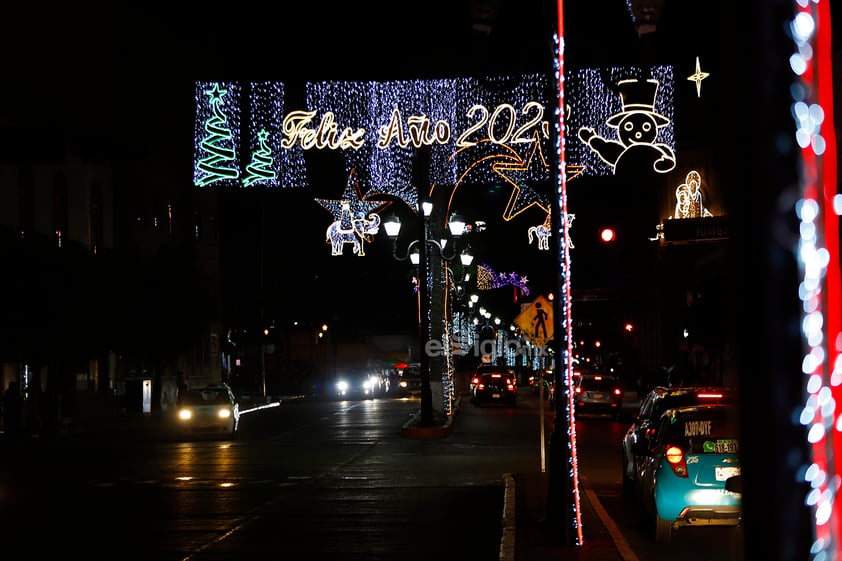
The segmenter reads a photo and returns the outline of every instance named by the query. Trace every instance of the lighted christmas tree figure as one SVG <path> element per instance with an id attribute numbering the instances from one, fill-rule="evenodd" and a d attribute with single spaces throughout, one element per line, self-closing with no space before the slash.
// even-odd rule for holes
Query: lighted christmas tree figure
<path id="1" fill-rule="evenodd" d="M 225 167 L 226 163 L 234 161 L 236 156 L 233 148 L 226 147 L 230 142 L 232 135 L 227 125 L 227 116 L 221 111 L 222 98 L 228 91 L 224 89 L 220 89 L 219 84 L 215 83 L 212 89 L 204 91 L 210 96 L 209 104 L 212 111 L 212 116 L 208 118 L 203 126 L 208 134 L 200 143 L 201 148 L 206 154 L 197 164 L 198 170 L 206 174 L 196 182 L 196 186 L 204 186 L 216 181 L 227 179 L 236 179 L 240 172 L 234 167 Z"/>
<path id="2" fill-rule="evenodd" d="M 267 144 L 269 133 L 262 128 L 258 134 L 259 149 L 252 154 L 252 160 L 246 167 L 246 175 L 243 180 L 243 184 L 247 187 L 258 181 L 275 179 L 276 173 L 272 168 L 273 160 L 270 148 Z"/>

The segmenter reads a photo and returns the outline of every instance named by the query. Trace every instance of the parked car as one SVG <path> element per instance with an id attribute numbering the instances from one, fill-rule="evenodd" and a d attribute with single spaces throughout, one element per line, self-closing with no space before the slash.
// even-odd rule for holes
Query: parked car
<path id="1" fill-rule="evenodd" d="M 673 532 L 685 528 L 712 526 L 739 526 L 741 517 L 741 494 L 726 488 L 726 481 L 740 473 L 737 415 L 737 406 L 732 404 L 681 407 L 667 410 L 657 422 L 651 445 L 644 460 L 641 481 L 641 504 L 645 514 L 644 518 L 657 543 L 670 543 Z"/>
<path id="2" fill-rule="evenodd" d="M 631 500 L 637 498 L 641 469 L 641 464 L 654 432 L 656 422 L 667 409 L 685 406 L 736 402 L 736 391 L 728 388 L 704 386 L 692 386 L 672 388 L 658 386 L 649 391 L 642 400 L 633 422 L 624 435 L 622 441 L 622 471 L 623 490 L 625 497 Z"/>
<path id="3" fill-rule="evenodd" d="M 618 378 L 594 374 L 583 374 L 575 381 L 574 392 L 574 413 L 577 417 L 581 414 L 609 414 L 615 419 L 619 419 L 622 409 L 623 390 Z"/>
<path id="4" fill-rule="evenodd" d="M 480 375 L 473 391 L 473 398 L 471 401 L 477 406 L 489 403 L 502 403 L 512 407 L 516 407 L 517 397 L 517 388 L 516 378 L 511 374 L 504 372 L 487 372 Z"/>
<path id="5" fill-rule="evenodd" d="M 238 401 L 229 387 L 223 384 L 188 389 L 181 393 L 179 401 L 175 420 L 177 433 L 182 436 L 221 436 L 234 437 L 238 436 L 240 414 Z"/>
<path id="6" fill-rule="evenodd" d="M 497 365 L 483 363 L 478 366 L 475 373 L 471 378 L 469 384 L 469 401 L 473 403 L 475 398 L 475 389 L 483 374 L 490 373 L 495 373 L 502 374 L 513 380 L 515 386 L 517 386 L 517 371 L 514 367 Z"/>

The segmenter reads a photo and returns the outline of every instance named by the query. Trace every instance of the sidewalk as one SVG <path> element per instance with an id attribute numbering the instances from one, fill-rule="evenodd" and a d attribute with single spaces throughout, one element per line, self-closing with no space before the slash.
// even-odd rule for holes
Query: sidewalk
<path id="1" fill-rule="evenodd" d="M 548 495 L 548 473 L 526 473 L 506 475 L 506 488 L 504 509 L 503 534 L 500 550 L 500 561 L 564 561 L 568 560 L 607 561 L 638 561 L 636 556 L 627 545 L 591 489 L 586 477 L 580 480 L 582 545 L 576 546 L 563 545 L 561 539 L 562 527 L 545 527 L 541 522 L 547 511 Z"/>

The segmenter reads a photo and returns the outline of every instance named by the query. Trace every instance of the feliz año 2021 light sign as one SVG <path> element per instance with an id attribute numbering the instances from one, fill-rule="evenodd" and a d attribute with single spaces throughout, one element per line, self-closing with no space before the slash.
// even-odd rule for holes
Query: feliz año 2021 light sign
<path id="1" fill-rule="evenodd" d="M 543 153 L 551 153 L 551 124 L 558 118 L 547 110 L 556 104 L 546 75 L 531 75 L 514 78 L 469 78 L 380 82 L 322 82 L 305 84 L 305 109 L 287 107 L 284 83 L 197 82 L 195 88 L 196 116 L 194 134 L 194 184 L 199 187 L 220 186 L 306 187 L 308 183 L 304 152 L 311 150 L 340 152 L 347 172 L 355 169 L 358 179 L 369 187 L 404 186 L 412 182 L 414 157 L 420 147 L 428 148 L 431 184 L 454 184 L 466 181 L 465 170 L 471 170 L 470 182 L 495 182 L 500 180 L 491 163 L 513 158 L 525 160 L 530 145 L 540 141 Z M 576 118 L 598 129 L 606 124 L 589 120 L 589 112 L 598 120 L 623 111 L 622 101 L 610 84 L 597 84 L 606 76 L 615 81 L 630 72 L 617 69 L 611 72 L 588 71 L 568 79 L 571 90 L 576 92 Z M 602 174 L 612 171 L 574 136 L 567 140 L 568 160 L 580 158 L 593 173 Z M 658 113 L 672 115 L 672 97 L 666 94 L 658 104 Z M 670 70 L 659 67 L 646 72 L 670 83 Z M 667 145 L 672 145 L 671 130 L 664 130 Z M 546 174 L 527 180 L 546 181 Z M 599 95 L 594 97 L 594 84 L 599 85 Z M 490 165 L 475 165 L 486 160 Z"/>

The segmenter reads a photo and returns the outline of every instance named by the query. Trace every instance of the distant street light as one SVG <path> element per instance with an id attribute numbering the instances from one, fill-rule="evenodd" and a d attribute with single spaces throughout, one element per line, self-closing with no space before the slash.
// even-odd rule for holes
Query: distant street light
<path id="1" fill-rule="evenodd" d="M 382 224 L 387 234 L 393 241 L 393 256 L 399 261 L 410 259 L 413 264 L 418 266 L 420 314 L 419 327 L 421 386 L 421 411 L 420 424 L 426 426 L 433 424 L 433 408 L 430 369 L 430 357 L 427 350 L 427 344 L 430 332 L 430 320 L 431 306 L 427 281 L 429 268 L 428 257 L 428 243 L 438 248 L 442 260 L 451 261 L 459 255 L 461 264 L 468 266 L 474 258 L 466 250 L 459 252 L 458 243 L 448 244 L 446 240 L 438 241 L 429 237 L 429 219 L 433 210 L 433 202 L 424 199 L 421 203 L 420 225 L 418 225 L 419 239 L 414 240 L 407 246 L 407 254 L 402 257 L 397 255 L 397 239 L 402 225 L 397 216 L 393 216 Z M 466 223 L 462 217 L 457 214 L 452 214 L 447 225 L 454 240 L 459 241 L 465 232 Z M 446 254 L 446 245 L 451 245 L 451 252 Z"/>

